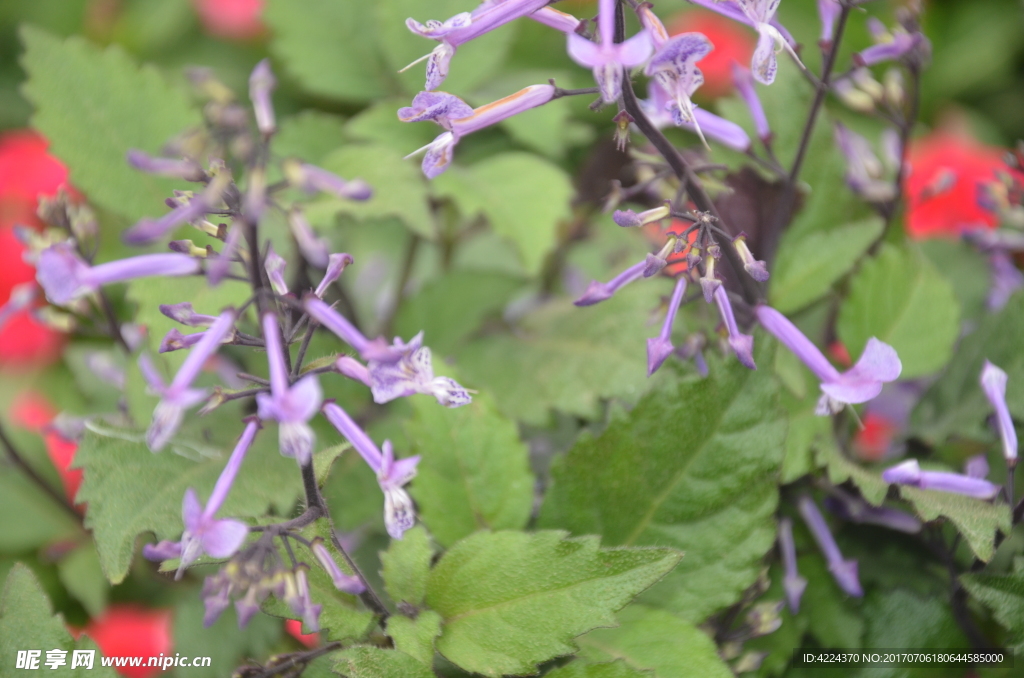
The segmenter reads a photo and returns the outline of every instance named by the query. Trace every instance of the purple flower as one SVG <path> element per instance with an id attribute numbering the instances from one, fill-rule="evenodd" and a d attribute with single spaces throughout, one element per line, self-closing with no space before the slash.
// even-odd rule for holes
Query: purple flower
<path id="1" fill-rule="evenodd" d="M 160 561 L 175 557 L 181 558 L 175 579 L 180 579 L 183 571 L 203 553 L 215 558 L 227 558 L 234 554 L 243 543 L 248 532 L 248 525 L 237 520 L 214 518 L 229 492 L 244 458 L 261 426 L 258 418 L 250 417 L 242 434 L 216 484 L 204 509 L 194 490 L 188 487 L 184 495 L 182 513 L 184 530 L 180 543 L 163 541 L 155 545 L 146 545 L 142 553 L 147 559 Z"/>
<path id="2" fill-rule="evenodd" d="M 729 298 L 724 286 L 720 286 L 713 292 L 714 300 L 718 306 L 720 314 L 728 332 L 728 342 L 740 363 L 750 369 L 757 369 L 753 356 L 753 336 L 740 333 L 737 326 Z"/>
<path id="3" fill-rule="evenodd" d="M 339 373 L 355 381 L 362 383 L 368 387 L 372 384 L 369 370 L 366 366 L 349 356 L 341 356 L 335 362 L 335 370 Z"/>
<path id="4" fill-rule="evenodd" d="M 921 470 L 918 461 L 913 458 L 886 470 L 882 474 L 882 479 L 887 482 L 965 495 L 971 497 L 986 500 L 992 499 L 998 494 L 1000 487 L 983 479 L 947 472 Z"/>
<path id="5" fill-rule="evenodd" d="M 665 319 L 658 337 L 647 339 L 648 376 L 652 376 L 674 350 L 671 340 L 671 331 L 675 316 L 684 296 L 687 286 L 687 280 L 685 276 L 680 276 L 677 280 L 669 303 Z"/>
<path id="6" fill-rule="evenodd" d="M 338 590 L 352 594 L 358 594 L 365 590 L 364 582 L 357 576 L 344 574 L 325 546 L 322 539 L 316 537 L 311 544 L 311 549 L 315 557 L 331 578 L 333 583 Z"/>
<path id="7" fill-rule="evenodd" d="M 770 127 L 762 105 L 756 91 L 754 80 L 750 71 L 734 61 L 731 65 L 733 81 L 739 94 L 747 107 L 755 124 L 755 128 L 760 139 L 766 143 L 771 139 L 772 135 Z"/>
<path id="8" fill-rule="evenodd" d="M 211 179 L 205 189 L 200 193 L 189 198 L 183 197 L 173 200 L 176 205 L 169 213 L 158 219 L 143 218 L 122 234 L 122 241 L 130 245 L 144 245 L 157 241 L 182 223 L 198 221 L 218 205 L 231 180 L 230 172 L 222 167 Z"/>
<path id="9" fill-rule="evenodd" d="M 1010 466 L 1015 466 L 1018 455 L 1018 443 L 1015 428 L 1006 401 L 1007 374 L 1003 370 L 986 360 L 980 378 L 980 384 L 987 398 L 992 405 L 996 415 L 996 422 L 1002 442 L 1004 456 Z"/>
<path id="10" fill-rule="evenodd" d="M 59 243 L 42 250 L 37 261 L 37 280 L 44 290 L 49 301 L 56 305 L 66 305 L 87 294 L 94 292 L 104 285 L 149 276 L 179 276 L 195 274 L 200 271 L 200 262 L 186 255 L 173 253 L 141 255 L 94 266 L 90 266 L 79 257 L 70 243 Z"/>
<path id="11" fill-rule="evenodd" d="M 416 469 L 421 457 L 415 456 L 399 460 L 394 458 L 390 442 L 385 440 L 382 453 L 369 437 L 347 414 L 344 410 L 333 402 L 329 401 L 323 405 L 323 414 L 353 446 L 377 475 L 379 485 L 385 497 L 385 524 L 390 537 L 400 540 L 404 532 L 415 524 L 415 510 L 412 500 L 403 488 L 416 474 Z"/>
<path id="12" fill-rule="evenodd" d="M 819 40 L 819 45 L 825 50 L 831 47 L 835 23 L 841 12 L 841 6 L 837 0 L 818 0 L 817 3 L 819 16 L 822 24 L 822 28 Z"/>
<path id="13" fill-rule="evenodd" d="M 807 585 L 807 580 L 799 575 L 792 531 L 792 522 L 790 518 L 785 517 L 779 520 L 778 535 L 778 542 L 782 558 L 784 569 L 783 585 L 788 605 L 792 614 L 798 614 L 800 602 Z"/>
<path id="14" fill-rule="evenodd" d="M 659 128 L 676 125 L 695 133 L 699 124 L 701 135 L 743 153 L 751 147 L 751 141 L 748 134 L 739 125 L 700 108 L 695 108 L 693 112 L 694 122 L 677 121 L 668 110 L 675 104 L 656 80 L 652 80 L 648 85 L 649 98 L 640 102 L 641 106 L 651 122 Z"/>
<path id="15" fill-rule="evenodd" d="M 270 67 L 269 59 L 262 59 L 253 70 L 249 78 L 250 98 L 253 104 L 257 127 L 261 134 L 265 136 L 272 134 L 276 129 L 275 115 L 271 99 L 271 94 L 276 87 L 277 83 Z"/>
<path id="16" fill-rule="evenodd" d="M 418 393 L 432 395 L 438 403 L 447 407 L 460 407 L 470 403 L 472 399 L 468 392 L 455 381 L 446 377 L 435 377 L 432 367 L 431 352 L 429 348 L 422 346 L 422 332 L 411 339 L 407 344 L 396 338 L 392 348 L 395 354 L 400 356 L 398 360 L 370 360 L 367 367 L 369 372 L 371 390 L 375 403 L 382 404 L 398 398 Z"/>
<path id="17" fill-rule="evenodd" d="M 373 196 L 372 188 L 361 179 L 346 180 L 335 174 L 319 167 L 290 159 L 283 164 L 283 170 L 290 184 L 295 187 L 309 194 L 320 192 L 330 193 L 342 198 L 354 200 L 367 200 Z"/>
<path id="18" fill-rule="evenodd" d="M 990 252 L 989 257 L 990 268 L 992 276 L 992 284 L 987 299 L 987 306 L 989 310 L 996 311 L 1004 307 L 1014 293 L 1024 286 L 1024 275 L 1016 266 L 1011 256 L 1004 251 L 995 250 Z M 1009 237 L 1016 236 L 1012 232 Z"/>
<path id="19" fill-rule="evenodd" d="M 640 65 L 650 56 L 652 48 L 651 38 L 645 30 L 621 43 L 614 43 L 616 0 L 598 0 L 598 27 L 599 43 L 593 42 L 576 33 L 567 35 L 569 56 L 579 65 L 591 68 L 605 103 L 612 103 L 620 97 L 622 79 L 625 69 L 632 68 Z"/>
<path id="20" fill-rule="evenodd" d="M 176 328 L 172 328 L 162 339 L 158 349 L 158 353 L 167 353 L 192 347 L 200 341 L 205 333 L 199 332 L 188 335 L 184 335 Z M 226 338 L 230 339 L 230 335 Z"/>
<path id="21" fill-rule="evenodd" d="M 658 52 L 671 38 L 665 26 L 653 11 L 653 6 L 650 2 L 645 2 L 636 7 L 636 12 L 642 26 L 648 34 L 654 51 Z"/>
<path id="22" fill-rule="evenodd" d="M 666 204 L 659 207 L 651 209 L 638 213 L 632 210 L 616 210 L 613 215 L 614 222 L 621 227 L 636 227 L 662 220 L 670 214 L 670 207 Z"/>
<path id="23" fill-rule="evenodd" d="M 872 150 L 867 140 L 860 135 L 853 132 L 840 123 L 836 123 L 835 132 L 836 141 L 847 162 L 846 182 L 854 192 L 870 202 L 883 203 L 892 200 L 896 195 L 896 187 L 893 181 L 884 180 L 885 167 Z"/>
<path id="24" fill-rule="evenodd" d="M 861 357 L 851 369 L 840 374 L 806 336 L 783 315 L 771 307 L 760 305 L 755 308 L 758 319 L 764 327 L 796 355 L 821 381 L 822 395 L 815 413 L 822 416 L 838 412 L 847 404 L 855 404 L 869 401 L 881 392 L 883 384 L 897 379 L 902 369 L 901 361 L 893 348 L 873 337 L 869 339 Z"/>
<path id="25" fill-rule="evenodd" d="M 211 257 L 207 267 L 207 281 L 212 286 L 217 286 L 228 273 L 236 250 L 242 237 L 242 227 L 233 223 L 229 228 L 227 233 L 225 242 L 219 255 L 215 257 Z"/>
<path id="26" fill-rule="evenodd" d="M 751 277 L 759 282 L 766 282 L 769 277 L 765 262 L 761 260 L 756 260 L 746 243 L 746 234 L 742 232 L 733 239 L 732 243 L 743 264 L 746 271 Z"/>
<path id="27" fill-rule="evenodd" d="M 964 474 L 970 477 L 983 479 L 987 477 L 990 469 L 986 458 L 984 454 L 978 454 L 970 457 L 964 462 Z"/>
<path id="28" fill-rule="evenodd" d="M 582 22 L 577 18 L 569 14 L 550 7 L 543 7 L 528 16 L 531 19 L 566 34 L 575 33 L 579 30 Z"/>
<path id="29" fill-rule="evenodd" d="M 320 269 L 328 267 L 330 248 L 326 240 L 316 235 L 300 208 L 296 207 L 289 211 L 288 220 L 291 232 L 303 257 L 313 266 Z"/>
<path id="30" fill-rule="evenodd" d="M 799 58 L 793 49 L 795 42 L 785 29 L 776 21 L 775 14 L 781 0 L 690 0 L 695 4 L 708 8 L 732 19 L 753 27 L 759 34 L 759 39 L 752 58 L 751 70 L 755 79 L 764 84 L 769 85 L 773 83 L 777 70 L 776 52 L 786 49 L 799 63 Z"/>
<path id="31" fill-rule="evenodd" d="M 681 34 L 671 38 L 658 49 L 645 67 L 645 74 L 656 80 L 666 98 L 665 108 L 676 125 L 692 124 L 700 138 L 706 144 L 698 122 L 694 116 L 694 107 L 690 98 L 704 81 L 703 74 L 695 64 L 713 50 L 711 42 L 701 33 L 692 32 Z"/>
<path id="32" fill-rule="evenodd" d="M 301 565 L 295 570 L 293 578 L 287 580 L 284 600 L 295 614 L 301 617 L 304 625 L 309 632 L 319 632 L 319 617 L 322 610 L 322 605 L 312 603 L 309 588 L 305 565 Z M 294 586 L 289 585 L 294 582 Z"/>
<path id="33" fill-rule="evenodd" d="M 829 569 L 840 588 L 849 595 L 856 597 L 863 597 L 863 592 L 858 575 L 858 564 L 856 560 L 844 560 L 824 518 L 814 502 L 808 496 L 802 496 L 798 502 L 798 509 L 819 547 L 826 559 Z"/>
<path id="34" fill-rule="evenodd" d="M 466 118 L 473 115 L 474 109 L 457 96 L 444 92 L 423 91 L 419 93 L 413 98 L 412 105 L 398 109 L 398 117 L 401 122 L 418 122 L 431 120 L 447 130 L 452 130 L 451 120 L 455 119 Z"/>
<path id="35" fill-rule="evenodd" d="M 352 264 L 354 260 L 352 256 L 346 253 L 335 253 L 328 256 L 327 266 L 324 277 L 318 285 L 314 292 L 315 297 L 322 298 L 329 285 L 336 281 L 347 266 Z"/>
<path id="36" fill-rule="evenodd" d="M 272 288 L 277 295 L 287 295 L 289 290 L 286 282 L 284 279 L 284 271 L 287 265 L 286 260 L 275 252 L 272 246 L 269 246 L 264 261 L 264 266 Z"/>
<path id="37" fill-rule="evenodd" d="M 825 498 L 825 504 L 828 509 L 841 518 L 849 522 L 877 525 L 909 534 L 915 534 L 921 531 L 922 523 L 917 518 L 903 511 L 886 507 L 874 507 L 859 497 L 854 496 L 838 488 L 834 488 L 831 494 Z"/>
<path id="38" fill-rule="evenodd" d="M 196 327 L 208 327 L 216 321 L 218 317 L 195 313 L 191 302 L 182 302 L 174 305 L 162 304 L 159 307 L 160 312 L 167 317 L 177 322 L 187 326 Z"/>
<path id="39" fill-rule="evenodd" d="M 393 352 L 380 337 L 370 341 L 354 326 L 340 314 L 320 299 L 313 295 L 307 295 L 303 301 L 304 308 L 310 317 L 347 343 L 360 354 L 365 361 L 371 359 L 396 361 L 401 357 L 399 353 Z"/>
<path id="40" fill-rule="evenodd" d="M 883 32 L 875 31 L 876 37 L 881 42 L 851 56 L 853 63 L 858 66 L 870 66 L 885 61 L 898 59 L 917 46 L 925 39 L 921 33 L 908 33 L 903 30 L 898 30 L 892 33 L 885 31 L 883 26 Z"/>
<path id="41" fill-rule="evenodd" d="M 36 299 L 38 292 L 38 287 L 33 283 L 29 282 L 16 285 L 12 288 L 10 296 L 7 302 L 0 306 L 0 329 L 2 329 L 6 322 L 17 313 L 29 307 L 32 302 Z"/>
<path id="42" fill-rule="evenodd" d="M 590 283 L 582 296 L 573 303 L 577 306 L 589 306 L 600 302 L 612 297 L 622 287 L 642 277 L 647 264 L 646 260 L 631 266 L 607 283 L 602 283 L 595 280 Z"/>
<path id="43" fill-rule="evenodd" d="M 229 309 L 223 312 L 190 351 L 171 383 L 166 386 L 149 357 L 144 354 L 139 357 L 139 365 L 150 390 L 162 398 L 154 410 L 153 418 L 146 437 L 149 448 L 155 453 L 163 448 L 173 435 L 179 426 L 185 409 L 192 407 L 206 398 L 207 389 L 192 389 L 191 385 L 208 358 L 214 354 L 224 339 L 233 329 L 235 313 Z"/>
<path id="44" fill-rule="evenodd" d="M 406 18 L 406 25 L 410 31 L 422 37 L 434 39 L 442 38 L 455 30 L 469 26 L 472 20 L 472 16 L 470 12 L 462 12 L 444 21 L 432 20 L 428 20 L 423 24 L 418 22 L 411 18 Z"/>
<path id="45" fill-rule="evenodd" d="M 132 149 L 127 152 L 127 160 L 130 165 L 139 170 L 151 174 L 180 179 L 192 182 L 202 181 L 208 177 L 199 164 L 188 158 L 180 159 L 156 157 L 149 155 L 143 151 L 136 149 Z"/>
<path id="46" fill-rule="evenodd" d="M 267 313 L 261 318 L 268 360 L 271 392 L 256 394 L 258 414 L 261 419 L 278 421 L 279 427 L 279 449 L 283 456 L 295 458 L 301 467 L 310 463 L 316 435 L 307 423 L 316 413 L 322 401 L 322 392 L 315 373 L 305 376 L 292 385 L 289 381 L 280 332 L 275 314 Z"/>

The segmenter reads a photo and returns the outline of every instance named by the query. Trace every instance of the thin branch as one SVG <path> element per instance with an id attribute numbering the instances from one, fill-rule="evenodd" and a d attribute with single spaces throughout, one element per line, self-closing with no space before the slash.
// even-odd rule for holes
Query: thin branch
<path id="1" fill-rule="evenodd" d="M 81 524 L 82 518 L 68 500 L 44 479 L 28 464 L 6 432 L 4 426 L 0 422 L 0 441 L 5 449 L 10 462 L 19 469 L 34 483 L 74 518 L 76 523 Z"/>

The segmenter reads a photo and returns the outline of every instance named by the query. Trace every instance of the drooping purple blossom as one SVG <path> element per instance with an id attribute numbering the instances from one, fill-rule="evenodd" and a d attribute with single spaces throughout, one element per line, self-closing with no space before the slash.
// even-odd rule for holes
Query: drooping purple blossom
<path id="1" fill-rule="evenodd" d="M 574 16 L 551 7 L 544 7 L 528 15 L 528 18 L 566 34 L 578 32 L 582 23 L 578 18 Z"/>
<path id="2" fill-rule="evenodd" d="M 856 560 L 844 560 L 823 516 L 812 499 L 805 495 L 798 500 L 798 509 L 801 515 L 826 559 L 827 564 L 829 569 L 840 588 L 849 595 L 856 597 L 863 597 L 863 592 L 858 575 L 858 564 Z"/>
<path id="3" fill-rule="evenodd" d="M 921 470 L 917 459 L 910 459 L 886 470 L 882 474 L 882 478 L 886 482 L 959 494 L 980 499 L 987 500 L 994 498 L 1000 492 L 1000 487 L 986 480 L 950 472 L 932 471 Z"/>
<path id="4" fill-rule="evenodd" d="M 159 305 L 159 310 L 163 315 L 184 325 L 192 327 L 208 327 L 216 321 L 218 317 L 196 313 L 193 308 L 191 302 L 182 302 L 177 304 L 163 304 Z"/>
<path id="5" fill-rule="evenodd" d="M 294 588 L 286 586 L 286 591 L 283 597 L 284 601 L 296 615 L 302 618 L 305 628 L 310 632 L 316 632 L 320 631 L 319 620 L 323 605 L 313 603 L 311 599 L 305 565 L 301 565 L 294 571 Z"/>
<path id="6" fill-rule="evenodd" d="M 198 221 L 218 205 L 231 180 L 230 172 L 222 167 L 213 176 L 204 190 L 190 198 L 183 197 L 172 199 L 175 205 L 172 211 L 157 219 L 142 218 L 122 234 L 122 240 L 128 245 L 143 245 L 155 242 L 183 223 Z"/>
<path id="7" fill-rule="evenodd" d="M 187 489 L 184 496 L 182 512 L 184 531 L 180 542 L 163 541 L 155 545 L 146 545 L 142 553 L 147 559 L 160 561 L 176 557 L 181 558 L 175 579 L 180 579 L 184 569 L 204 553 L 216 558 L 227 558 L 234 554 L 243 543 L 248 532 L 248 526 L 241 521 L 230 519 L 214 519 L 215 515 L 225 500 L 241 466 L 243 460 L 261 426 L 257 417 L 249 417 L 243 432 L 218 479 L 204 509 L 192 487 Z"/>
<path id="8" fill-rule="evenodd" d="M 691 124 L 701 139 L 706 144 L 699 122 L 694 115 L 695 107 L 691 100 L 692 95 L 704 82 L 703 74 L 696 64 L 714 49 L 711 43 L 702 33 L 690 32 L 674 36 L 664 43 L 653 55 L 645 68 L 645 74 L 653 78 L 659 85 L 666 98 L 665 108 L 676 126 Z"/>
<path id="9" fill-rule="evenodd" d="M 682 122 L 677 126 L 695 133 L 699 124 L 701 134 L 707 139 L 711 139 L 740 152 L 746 152 L 752 145 L 749 135 L 738 124 L 720 117 L 701 108 L 694 108 L 694 122 Z M 656 80 L 648 82 L 648 99 L 640 101 L 641 107 L 653 125 L 659 128 L 678 125 L 668 109 L 675 104 Z"/>
<path id="10" fill-rule="evenodd" d="M 735 62 L 731 66 L 733 82 L 737 91 L 749 110 L 759 137 L 763 142 L 768 143 L 772 137 L 771 129 L 761 102 L 757 94 L 753 76 L 751 71 Z"/>
<path id="11" fill-rule="evenodd" d="M 819 45 L 824 51 L 831 48 L 834 31 L 835 23 L 841 12 L 842 8 L 840 4 L 837 0 L 817 0 L 817 4 L 819 16 L 821 23 L 821 32 L 819 40 Z"/>
<path id="12" fill-rule="evenodd" d="M 798 613 L 801 599 L 808 583 L 806 579 L 800 576 L 798 571 L 796 553 L 792 530 L 792 520 L 786 516 L 779 520 L 778 533 L 778 542 L 784 569 L 783 586 L 790 611 L 794 615 Z"/>
<path id="13" fill-rule="evenodd" d="M 840 374 L 809 339 L 783 315 L 771 307 L 760 305 L 755 308 L 759 322 L 799 358 L 821 381 L 822 396 L 816 408 L 816 414 L 823 416 L 838 412 L 847 404 L 863 403 L 874 398 L 881 392 L 883 384 L 896 380 L 902 371 L 902 366 L 898 356 L 893 348 L 873 337 L 869 339 L 861 357 L 851 369 Z"/>
<path id="14" fill-rule="evenodd" d="M 767 85 L 773 84 L 777 70 L 776 53 L 785 49 L 796 61 L 800 61 L 794 50 L 795 42 L 792 37 L 775 19 L 775 14 L 781 0 L 689 0 L 695 4 L 699 5 L 754 28 L 759 33 L 759 39 L 752 57 L 751 70 L 755 79 Z"/>
<path id="15" fill-rule="evenodd" d="M 273 291 L 279 295 L 286 295 L 289 291 L 288 285 L 284 279 L 284 271 L 287 265 L 286 260 L 274 251 L 272 245 L 268 247 L 264 262 L 264 266 Z"/>
<path id="16" fill-rule="evenodd" d="M 193 160 L 188 158 L 177 159 L 152 156 L 138 149 L 130 149 L 126 155 L 128 163 L 133 167 L 145 173 L 193 182 L 203 181 L 208 176 L 199 164 Z"/>
<path id="17" fill-rule="evenodd" d="M 217 286 L 228 274 L 236 251 L 240 243 L 242 235 L 242 226 L 233 223 L 228 229 L 225 241 L 220 253 L 215 257 L 211 257 L 207 266 L 207 281 L 212 286 Z"/>
<path id="18" fill-rule="evenodd" d="M 633 68 L 642 64 L 650 56 L 652 48 L 651 38 L 645 30 L 621 43 L 614 43 L 616 0 L 598 0 L 598 32 L 599 42 L 595 43 L 574 32 L 567 36 L 569 56 L 579 65 L 591 68 L 604 102 L 611 103 L 620 98 L 622 79 L 625 69 Z"/>
<path id="19" fill-rule="evenodd" d="M 1015 466 L 1018 456 L 1018 441 L 1012 418 L 1006 400 L 1006 390 L 1008 379 L 1006 372 L 986 360 L 980 376 L 980 383 L 983 391 L 994 409 L 996 425 L 1003 445 L 1003 455 L 1010 467 Z"/>
<path id="20" fill-rule="evenodd" d="M 738 328 L 728 294 L 723 285 L 714 290 L 713 296 L 728 333 L 728 344 L 742 365 L 750 369 L 757 369 L 753 356 L 753 336 L 741 333 Z"/>
<path id="21" fill-rule="evenodd" d="M 664 322 L 658 336 L 647 340 L 648 377 L 655 373 L 674 350 L 671 341 L 671 332 L 673 323 L 687 287 L 687 280 L 685 276 L 680 276 L 677 280 L 669 302 Z"/>
<path id="22" fill-rule="evenodd" d="M 922 525 L 921 521 L 914 516 L 898 509 L 872 506 L 861 498 L 850 494 L 839 488 L 833 488 L 832 493 L 824 499 L 824 503 L 830 511 L 844 520 L 851 522 L 863 524 L 871 524 L 910 534 L 915 534 L 921 531 Z"/>
<path id="23" fill-rule="evenodd" d="M 894 182 L 885 179 L 885 167 L 872 150 L 870 145 L 864 137 L 850 130 L 840 123 L 836 123 L 835 130 L 836 141 L 847 162 L 846 181 L 851 190 L 870 202 L 883 203 L 891 200 L 896 196 L 897 188 Z"/>
<path id="24" fill-rule="evenodd" d="M 573 303 L 577 306 L 587 306 L 595 304 L 610 298 L 620 289 L 624 286 L 642 277 L 647 266 L 646 260 L 637 263 L 628 268 L 607 283 L 602 283 L 595 280 L 590 283 L 584 293 Z"/>
<path id="25" fill-rule="evenodd" d="M 309 374 L 290 385 L 279 328 L 275 314 L 267 313 L 261 318 L 269 370 L 271 392 L 256 394 L 258 413 L 261 419 L 278 421 L 279 427 L 279 449 L 283 456 L 295 458 L 300 467 L 310 463 L 316 436 L 307 422 L 315 415 L 322 402 L 322 393 L 316 374 Z"/>
<path id="26" fill-rule="evenodd" d="M 249 82 L 250 98 L 253 104 L 257 127 L 261 134 L 265 136 L 273 134 L 276 129 L 275 113 L 271 99 L 271 94 L 278 84 L 271 70 L 269 59 L 262 59 L 253 70 L 250 76 Z"/>
<path id="27" fill-rule="evenodd" d="M 661 206 L 638 213 L 630 209 L 626 210 L 616 210 L 613 214 L 613 221 L 621 227 L 637 227 L 656 222 L 668 217 L 671 211 L 669 206 L 666 204 Z"/>
<path id="28" fill-rule="evenodd" d="M 37 280 L 45 292 L 48 300 L 55 305 L 66 305 L 83 296 L 96 291 L 104 285 L 149 276 L 179 276 L 195 274 L 200 271 L 201 262 L 189 256 L 175 253 L 142 255 L 91 266 L 79 257 L 70 243 L 57 243 L 40 252 L 37 263 Z"/>
<path id="29" fill-rule="evenodd" d="M 352 264 L 354 260 L 352 256 L 346 253 L 331 253 L 328 258 L 325 275 L 314 291 L 314 295 L 319 298 L 322 298 L 328 287 L 338 279 L 347 266 Z"/>
<path id="30" fill-rule="evenodd" d="M 766 266 L 766 262 L 762 260 L 756 260 L 746 243 L 746 234 L 742 232 L 732 240 L 733 246 L 740 258 L 746 272 L 755 280 L 759 282 L 766 282 L 769 278 L 769 273 Z"/>
<path id="31" fill-rule="evenodd" d="M 446 92 L 425 91 L 417 94 L 413 99 L 411 106 L 400 108 L 397 113 L 400 122 L 412 122 L 433 121 L 447 130 L 452 130 L 451 120 L 465 118 L 473 115 L 473 108 L 458 97 Z"/>
<path id="32" fill-rule="evenodd" d="M 370 377 L 371 392 L 376 403 L 382 404 L 398 398 L 420 393 L 433 396 L 439 404 L 449 407 L 460 407 L 470 403 L 472 399 L 469 392 L 451 378 L 434 376 L 430 349 L 422 345 L 422 331 L 406 343 L 396 338 L 391 349 L 400 356 L 397 360 L 370 360 L 367 366 Z"/>
<path id="33" fill-rule="evenodd" d="M 288 211 L 288 221 L 290 230 L 304 259 L 316 268 L 323 269 L 328 266 L 330 249 L 326 240 L 317 236 L 300 208 L 296 207 Z"/>
<path id="34" fill-rule="evenodd" d="M 360 179 L 347 180 L 322 168 L 307 163 L 291 160 L 283 164 L 284 173 L 291 185 L 309 194 L 313 194 L 318 192 L 329 193 L 341 198 L 360 201 L 370 199 L 373 194 L 372 188 L 364 181 Z"/>
<path id="35" fill-rule="evenodd" d="M 891 32 L 878 20 L 873 17 L 868 22 L 869 28 L 878 43 L 852 55 L 852 61 L 856 66 L 870 66 L 886 61 L 895 60 L 900 58 L 916 47 L 925 39 L 921 32 L 909 33 L 901 27 Z"/>
<path id="36" fill-rule="evenodd" d="M 390 441 L 384 441 L 382 453 L 369 437 L 348 415 L 344 410 L 332 401 L 327 401 L 323 407 L 323 414 L 353 446 L 377 475 L 379 485 L 385 497 L 385 525 L 390 536 L 395 539 L 401 539 L 403 534 L 415 524 L 415 510 L 412 500 L 403 488 L 415 476 L 420 457 L 415 456 L 399 460 L 394 458 Z"/>
<path id="37" fill-rule="evenodd" d="M 989 260 L 992 282 L 986 302 L 988 309 L 992 311 L 997 311 L 1004 307 L 1014 293 L 1024 287 L 1024 274 L 1017 267 L 1012 258 L 1006 251 L 994 250 L 989 253 Z"/>
<path id="38" fill-rule="evenodd" d="M 337 564 L 320 538 L 315 538 L 311 545 L 311 550 L 318 561 L 331 578 L 336 589 L 351 594 L 358 594 L 365 590 L 365 586 L 363 582 L 358 576 L 345 574 Z"/>

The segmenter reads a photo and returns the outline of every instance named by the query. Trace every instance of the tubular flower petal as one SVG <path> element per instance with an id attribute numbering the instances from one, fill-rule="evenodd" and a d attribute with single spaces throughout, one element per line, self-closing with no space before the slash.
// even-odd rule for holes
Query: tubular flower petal
<path id="1" fill-rule="evenodd" d="M 792 520 L 786 516 L 779 521 L 778 536 L 778 542 L 783 561 L 784 571 L 783 587 L 786 595 L 787 603 L 792 614 L 798 614 L 800 602 L 807 585 L 807 580 L 799 575 L 794 542 L 792 532 Z"/>
<path id="2" fill-rule="evenodd" d="M 590 283 L 582 296 L 573 303 L 577 306 L 587 306 L 595 304 L 610 298 L 622 287 L 642 277 L 647 264 L 646 260 L 631 266 L 607 283 L 596 281 Z"/>
<path id="3" fill-rule="evenodd" d="M 569 55 L 578 65 L 591 68 L 604 103 L 612 103 L 620 97 L 622 77 L 626 69 L 641 65 L 650 56 L 652 48 L 651 36 L 645 30 L 621 43 L 614 42 L 616 0 L 599 0 L 598 27 L 600 43 L 595 43 L 575 33 L 569 34 L 567 47 Z"/>
<path id="4" fill-rule="evenodd" d="M 813 500 L 806 496 L 802 496 L 798 502 L 798 509 L 819 547 L 826 559 L 829 569 L 840 588 L 849 595 L 856 597 L 863 597 L 863 592 L 858 575 L 858 564 L 856 560 L 844 560 L 840 551 L 822 515 Z"/>
<path id="5" fill-rule="evenodd" d="M 1004 457 L 1010 465 L 1015 465 L 1018 457 L 1018 443 L 1015 428 L 1007 404 L 1006 398 L 1007 374 L 1003 370 L 986 360 L 980 378 L 980 382 L 985 395 L 995 410 L 997 427 L 1002 441 Z"/>
<path id="6" fill-rule="evenodd" d="M 713 296 L 728 332 L 728 342 L 740 363 L 752 370 L 757 368 L 753 357 L 753 336 L 740 333 L 737 326 L 729 298 L 724 286 L 720 286 L 714 291 Z"/>
<path id="7" fill-rule="evenodd" d="M 979 499 L 988 500 L 994 498 L 1000 492 L 1000 487 L 986 480 L 949 472 L 929 471 L 921 470 L 918 462 L 913 458 L 886 470 L 882 474 L 882 479 L 890 483 L 914 486 L 923 489 L 929 489 L 959 494 Z"/>
<path id="8" fill-rule="evenodd" d="M 647 340 L 648 377 L 655 373 L 674 350 L 671 340 L 671 331 L 675 316 L 681 303 L 687 287 L 687 281 L 685 276 L 680 276 L 677 280 L 668 307 L 667 313 L 660 332 L 658 336 Z"/>

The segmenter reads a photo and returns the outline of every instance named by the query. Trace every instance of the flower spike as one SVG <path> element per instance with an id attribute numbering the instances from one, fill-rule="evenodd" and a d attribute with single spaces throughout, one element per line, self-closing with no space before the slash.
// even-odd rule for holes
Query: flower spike
<path id="1" fill-rule="evenodd" d="M 1018 457 L 1018 443 L 1015 428 L 1006 402 L 1006 389 L 1008 378 L 1006 372 L 986 360 L 980 379 L 981 386 L 996 413 L 996 422 L 1002 442 L 1004 456 L 1011 467 L 1015 465 Z"/>
<path id="2" fill-rule="evenodd" d="M 800 601 L 808 583 L 806 579 L 800 576 L 797 567 L 797 560 L 792 531 L 792 519 L 785 517 L 779 520 L 778 533 L 778 542 L 784 568 L 783 586 L 789 608 L 792 614 L 798 614 Z"/>
<path id="3" fill-rule="evenodd" d="M 858 575 L 858 564 L 856 560 L 844 560 L 823 516 L 812 499 L 807 496 L 802 496 L 798 502 L 798 509 L 819 547 L 826 559 L 829 569 L 840 588 L 849 595 L 856 597 L 863 597 L 863 592 Z"/>
<path id="4" fill-rule="evenodd" d="M 665 319 L 660 332 L 658 336 L 647 340 L 648 376 L 653 375 L 660 367 L 668 357 L 675 350 L 671 342 L 671 331 L 675 316 L 681 303 L 687 287 L 687 280 L 685 276 L 680 276 L 677 280 L 669 303 Z"/>

